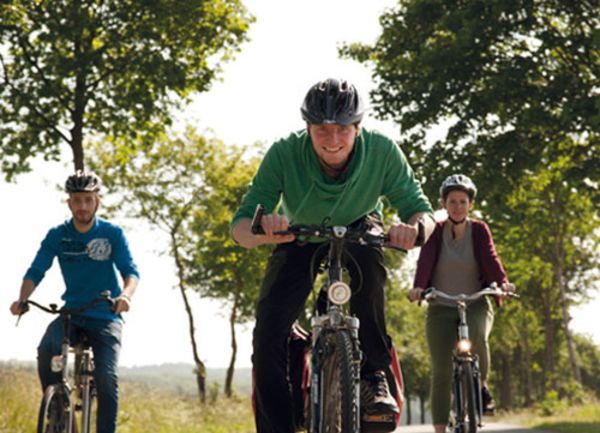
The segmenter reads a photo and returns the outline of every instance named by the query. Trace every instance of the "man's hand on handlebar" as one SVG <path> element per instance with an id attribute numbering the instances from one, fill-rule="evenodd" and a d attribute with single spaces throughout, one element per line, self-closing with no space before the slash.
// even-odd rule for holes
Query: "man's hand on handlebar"
<path id="1" fill-rule="evenodd" d="M 418 235 L 418 227 L 415 223 L 415 225 L 400 223 L 391 225 L 389 232 L 390 244 L 395 247 L 404 249 L 409 250 L 415 247 L 415 243 Z"/>
<path id="2" fill-rule="evenodd" d="M 295 236 L 291 234 L 287 235 L 279 235 L 273 233 L 287 230 L 289 226 L 289 222 L 287 216 L 275 213 L 262 216 L 261 225 L 263 229 L 265 238 L 265 243 L 269 243 L 276 244 L 290 242 L 294 241 Z"/>
<path id="3" fill-rule="evenodd" d="M 10 310 L 13 315 L 21 315 L 28 311 L 28 307 L 26 301 L 22 301 L 18 300 L 18 301 L 13 302 L 10 307 Z"/>

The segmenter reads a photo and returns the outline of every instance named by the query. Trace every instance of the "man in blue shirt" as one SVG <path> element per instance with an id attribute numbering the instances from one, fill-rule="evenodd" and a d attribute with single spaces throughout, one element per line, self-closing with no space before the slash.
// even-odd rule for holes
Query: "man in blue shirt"
<path id="1" fill-rule="evenodd" d="M 122 320 L 119 313 L 129 311 L 131 298 L 136 290 L 139 274 L 131 255 L 127 241 L 121 228 L 109 222 L 96 217 L 96 212 L 100 204 L 101 181 L 95 174 L 78 171 L 67 179 L 65 187 L 69 197 L 67 202 L 73 217 L 48 232 L 23 280 L 18 300 L 11 305 L 10 310 L 15 316 L 21 313 L 21 303 L 27 300 L 43 278 L 57 256 L 65 283 L 66 289 L 62 297 L 67 308 L 79 308 L 108 290 L 116 301 L 113 312 L 106 303 L 100 303 L 80 314 L 72 316 L 72 341 L 76 342 L 81 333 L 86 335 L 94 353 L 95 365 L 94 377 L 98 394 L 97 433 L 115 433 L 118 405 L 118 379 L 117 370 L 121 341 Z M 38 347 L 38 370 L 43 390 L 52 383 L 60 382 L 60 375 L 52 372 L 50 367 L 52 356 L 60 354 L 63 329 L 62 318 L 59 317 L 50 324 Z M 118 282 L 117 269 L 124 281 L 123 289 Z"/>

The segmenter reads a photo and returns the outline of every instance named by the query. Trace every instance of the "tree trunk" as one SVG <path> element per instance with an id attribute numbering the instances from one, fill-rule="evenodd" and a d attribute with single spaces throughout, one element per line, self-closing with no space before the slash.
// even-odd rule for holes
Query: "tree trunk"
<path id="1" fill-rule="evenodd" d="M 86 82 L 84 73 L 80 71 L 76 77 L 76 84 L 74 92 L 74 107 L 71 118 L 73 123 L 71 130 L 71 142 L 69 143 L 72 149 L 73 155 L 73 159 L 75 171 L 84 169 L 83 136 L 83 130 L 85 109 L 87 97 L 86 94 Z M 75 57 L 77 58 L 81 57 L 81 40 L 76 38 L 75 45 Z"/>
<path id="2" fill-rule="evenodd" d="M 427 397 L 424 395 L 420 395 L 419 397 L 421 414 L 420 415 L 420 420 L 421 424 L 425 424 L 426 422 L 426 408 L 425 410 Z"/>
<path id="3" fill-rule="evenodd" d="M 176 229 L 172 229 L 171 234 L 171 245 L 176 266 L 178 271 L 179 287 L 181 293 L 188 318 L 189 326 L 189 330 L 195 367 L 196 379 L 200 401 L 203 405 L 206 401 L 206 369 L 204 363 L 199 359 L 195 335 L 195 327 L 193 315 L 186 292 L 183 268 L 180 257 L 176 237 Z"/>
<path id="4" fill-rule="evenodd" d="M 544 397 L 548 388 L 552 389 L 556 389 L 555 382 L 555 365 L 554 352 L 555 330 L 555 325 L 553 312 L 552 289 L 547 287 L 542 291 L 545 293 L 543 301 L 544 335 L 545 342 L 543 363 L 542 380 L 542 398 Z"/>
<path id="5" fill-rule="evenodd" d="M 500 405 L 502 409 L 509 409 L 512 405 L 512 399 L 511 386 L 512 382 L 511 377 L 512 377 L 511 360 L 509 355 L 503 351 L 501 356 L 502 370 L 502 381 L 500 385 Z"/>
<path id="6" fill-rule="evenodd" d="M 522 327 L 523 333 L 523 349 L 524 363 L 520 364 L 525 366 L 524 370 L 525 372 L 525 386 L 524 390 L 525 406 L 530 407 L 533 403 L 533 376 L 532 369 L 528 367 L 532 366 L 532 357 L 530 344 L 529 327 L 526 320 Z"/>
<path id="7" fill-rule="evenodd" d="M 237 318 L 237 311 L 239 303 L 240 297 L 241 285 L 237 285 L 234 295 L 234 301 L 230 317 L 230 322 L 231 342 L 232 352 L 229 366 L 227 370 L 225 385 L 225 394 L 227 398 L 231 398 L 233 393 L 232 390 L 232 385 L 234 373 L 235 364 L 237 353 L 237 346 L 235 329 L 235 325 Z"/>
<path id="8" fill-rule="evenodd" d="M 562 313 L 562 322 L 567 344 L 570 364 L 572 369 L 573 376 L 578 383 L 581 384 L 581 374 L 577 362 L 574 345 L 572 334 L 569 327 L 569 323 L 571 319 L 568 311 L 569 307 L 565 287 L 563 271 L 563 261 L 564 259 L 563 254 L 559 254 L 559 259 L 556 268 L 556 278 L 558 285 L 560 294 Z"/>

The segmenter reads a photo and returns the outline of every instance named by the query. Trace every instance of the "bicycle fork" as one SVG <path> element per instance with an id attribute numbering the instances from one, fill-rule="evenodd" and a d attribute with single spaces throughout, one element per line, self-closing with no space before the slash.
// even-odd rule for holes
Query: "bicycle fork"
<path id="1" fill-rule="evenodd" d="M 359 346 L 358 332 L 359 326 L 359 319 L 355 317 L 349 317 L 342 314 L 342 312 L 334 307 L 327 314 L 313 317 L 311 321 L 312 329 L 312 344 L 310 392 L 311 412 L 310 433 L 320 433 L 321 411 L 322 406 L 321 395 L 322 366 L 323 362 L 330 354 L 326 344 L 323 344 L 322 338 L 327 332 L 345 331 L 349 332 L 352 342 L 352 357 L 354 377 L 354 399 L 356 406 L 354 415 L 356 427 L 360 425 L 360 368 L 362 360 L 362 353 Z"/>

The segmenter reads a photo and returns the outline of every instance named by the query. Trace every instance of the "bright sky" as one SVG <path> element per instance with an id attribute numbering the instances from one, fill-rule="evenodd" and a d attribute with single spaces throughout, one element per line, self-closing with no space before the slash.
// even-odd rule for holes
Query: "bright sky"
<path id="1" fill-rule="evenodd" d="M 336 48 L 340 42 L 374 42 L 379 32 L 378 17 L 383 9 L 394 4 L 394 0 L 320 0 L 246 0 L 245 4 L 258 19 L 250 31 L 251 41 L 243 46 L 235 61 L 226 65 L 223 81 L 215 84 L 210 92 L 199 97 L 181 117 L 181 121 L 196 126 L 199 130 L 212 129 L 215 135 L 226 143 L 249 144 L 258 141 L 268 142 L 303 126 L 298 107 L 311 84 L 328 77 L 343 77 L 353 82 L 365 97 L 372 86 L 369 69 L 357 63 L 338 59 Z M 0 237 L 3 241 L 0 258 L 3 285 L 0 291 L 0 359 L 34 360 L 38 342 L 51 318 L 45 314 L 34 310 L 24 316 L 18 327 L 8 309 L 12 301 L 16 300 L 22 277 L 48 229 L 69 217 L 64 194 L 56 189 L 71 169 L 71 164 L 40 161 L 35 164 L 36 172 L 20 176 L 15 184 L 0 184 L 3 207 L 0 217 Z M 121 361 L 122 366 L 157 364 L 167 362 L 192 362 L 188 323 L 179 291 L 174 289 L 176 282 L 172 259 L 157 252 L 166 241 L 161 232 L 153 232 L 136 222 L 117 220 L 125 229 L 142 278 L 130 312 L 126 314 Z M 228 366 L 231 350 L 227 307 L 190 295 L 193 305 L 199 354 L 208 367 Z M 60 302 L 63 285 L 57 262 L 31 298 L 43 303 Z M 595 333 L 595 340 L 600 344 L 600 329 L 594 322 L 593 310 L 598 311 L 600 301 L 578 310 L 573 326 L 577 331 Z M 250 366 L 252 324 L 238 328 L 238 347 L 237 368 Z M 394 138 L 399 131 L 394 125 L 367 118 L 363 125 L 378 128 Z"/>

